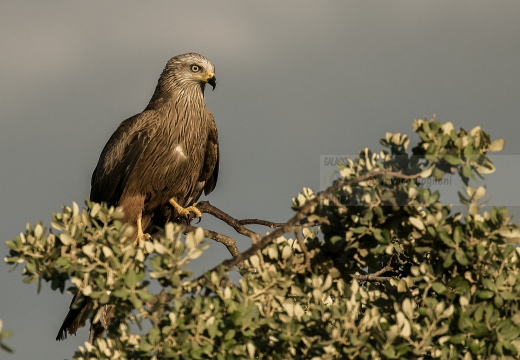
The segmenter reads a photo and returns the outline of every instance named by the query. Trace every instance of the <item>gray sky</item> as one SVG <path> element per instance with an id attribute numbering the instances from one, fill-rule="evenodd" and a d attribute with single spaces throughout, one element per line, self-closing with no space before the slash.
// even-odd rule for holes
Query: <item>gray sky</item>
<path id="1" fill-rule="evenodd" d="M 160 2 L 92 1 L 80 3 L 67 1 L 21 2 L 0 0 L 0 233 L 2 241 L 13 238 L 24 229 L 26 222 L 49 221 L 52 213 L 75 201 L 81 204 L 89 193 L 90 177 L 104 144 L 120 122 L 145 108 L 167 59 L 175 55 L 192 51 L 202 53 L 215 64 L 218 87 L 205 96 L 220 129 L 221 165 L 218 187 L 207 199 L 237 218 L 253 217 L 281 221 L 291 217 L 291 199 L 303 186 L 320 189 L 320 155 L 354 155 L 365 146 L 380 150 L 379 141 L 386 131 L 412 134 L 412 119 L 433 116 L 468 130 L 479 124 L 495 138 L 506 138 L 505 156 L 497 156 L 497 173 L 489 177 L 488 192 L 494 205 L 507 205 L 520 215 L 518 173 L 520 142 L 515 141 L 520 133 L 520 3 L 516 1 L 325 1 L 199 2 L 164 1 Z M 36 286 L 22 285 L 20 271 L 8 273 L 6 264 L 0 264 L 0 317 L 15 336 L 7 341 L 17 352 L 13 355 L 0 354 L 1 359 L 66 359 L 86 340 L 87 330 L 59 344 L 54 339 L 72 297 L 49 291 L 47 284 L 37 297 Z M 211 251 L 199 264 L 199 272 L 229 257 L 224 249 L 213 243 Z M 441 201 L 457 203 L 456 186 L 444 186 Z M 233 235 L 232 231 L 206 216 L 201 225 Z M 7 252 L 5 246 L 0 248 L 2 259 Z M 241 238 L 243 250 L 250 243 Z"/>

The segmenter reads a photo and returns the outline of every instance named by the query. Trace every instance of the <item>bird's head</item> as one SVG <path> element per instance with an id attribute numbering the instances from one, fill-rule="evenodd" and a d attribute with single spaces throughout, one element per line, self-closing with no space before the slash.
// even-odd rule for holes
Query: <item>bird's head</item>
<path id="1" fill-rule="evenodd" d="M 213 64 L 208 59 L 201 55 L 196 53 L 188 53 L 186 54 L 178 55 L 169 60 L 159 80 L 160 85 L 162 81 L 163 86 L 170 88 L 177 87 L 181 90 L 198 87 L 204 92 L 205 86 L 206 84 L 210 84 L 214 88 L 216 87 L 215 68 Z"/>

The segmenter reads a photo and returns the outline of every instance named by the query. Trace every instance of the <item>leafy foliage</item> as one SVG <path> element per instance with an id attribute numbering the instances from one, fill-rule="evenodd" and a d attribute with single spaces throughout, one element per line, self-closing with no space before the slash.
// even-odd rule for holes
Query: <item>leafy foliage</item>
<path id="1" fill-rule="evenodd" d="M 402 359 L 416 358 L 465 359 L 518 358 L 520 351 L 520 251 L 512 245 L 520 239 L 517 225 L 512 224 L 506 208 L 482 209 L 485 187 L 472 188 L 468 182 L 495 170 L 486 153 L 502 150 L 503 140 L 491 141 L 489 135 L 477 127 L 468 132 L 434 120 L 415 120 L 414 129 L 421 141 L 409 151 L 410 139 L 405 135 L 388 133 L 381 142 L 385 150 L 375 154 L 365 148 L 358 157 L 339 166 L 343 178 L 325 192 L 316 194 L 307 188 L 293 200 L 294 211 L 300 212 L 312 205 L 295 232 L 295 238 L 279 237 L 244 262 L 249 269 L 237 283 L 232 282 L 223 267 L 208 271 L 196 279 L 185 267 L 207 248 L 202 229 L 184 235 L 180 226 L 169 223 L 159 237 L 134 247 L 132 243 L 133 229 L 120 221 L 122 210 L 88 202 L 84 211 L 75 204 L 54 215 L 51 232 L 40 223 L 27 227 L 25 233 L 7 243 L 11 253 L 6 262 L 23 264 L 24 282 L 49 281 L 52 289 L 63 291 L 70 279 L 70 292 L 79 291 L 93 302 L 92 317 L 107 304 L 114 305 L 115 317 L 105 337 L 86 344 L 75 353 L 74 359 L 184 358 L 192 359 L 233 357 L 267 359 L 303 358 Z M 468 209 L 465 213 L 454 213 L 451 207 L 440 202 L 440 193 L 426 186 L 425 179 L 441 180 L 448 174 L 458 174 L 466 186 L 459 199 Z"/>

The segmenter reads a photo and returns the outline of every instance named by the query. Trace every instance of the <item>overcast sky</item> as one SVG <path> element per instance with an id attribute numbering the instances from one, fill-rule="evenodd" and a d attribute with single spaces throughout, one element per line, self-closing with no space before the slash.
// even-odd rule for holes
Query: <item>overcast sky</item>
<path id="1" fill-rule="evenodd" d="M 260 2 L 170 1 L 157 2 L 103 1 L 76 2 L 64 1 L 0 1 L 0 239 L 12 239 L 30 222 L 49 222 L 52 212 L 75 201 L 81 204 L 90 192 L 90 178 L 104 144 L 121 121 L 144 109 L 167 60 L 178 54 L 194 51 L 206 56 L 216 65 L 217 89 L 206 94 L 207 104 L 215 116 L 219 130 L 221 155 L 219 183 L 207 200 L 238 218 L 254 217 L 282 221 L 291 217 L 291 200 L 302 187 L 321 188 L 320 155 L 354 156 L 364 147 L 380 149 L 379 140 L 388 131 L 412 134 L 412 119 L 433 116 L 468 130 L 479 124 L 495 138 L 506 138 L 505 156 L 497 156 L 497 173 L 489 177 L 488 194 L 494 205 L 510 206 L 518 220 L 520 199 L 518 181 L 520 142 L 516 141 L 520 132 L 520 1 L 264 1 Z M 87 337 L 87 329 L 61 344 L 53 341 L 69 305 L 71 296 L 52 292 L 46 284 L 38 297 L 35 285 L 22 284 L 19 268 L 10 274 L 5 264 L 0 264 L 0 317 L 15 336 L 6 342 L 16 350 L 15 355 L 0 354 L 1 359 L 67 359 Z M 223 248 L 213 243 L 209 255 L 200 263 L 201 271 L 229 257 Z M 441 187 L 443 202 L 458 204 L 455 185 Z M 232 231 L 206 216 L 201 224 L 233 236 Z M 7 253 L 6 246 L 0 246 L 1 258 Z M 250 244 L 240 237 L 242 250 Z"/>

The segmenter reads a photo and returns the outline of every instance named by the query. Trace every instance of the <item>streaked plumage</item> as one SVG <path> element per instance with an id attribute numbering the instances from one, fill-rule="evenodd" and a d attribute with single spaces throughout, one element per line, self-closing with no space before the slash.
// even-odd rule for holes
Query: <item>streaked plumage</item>
<path id="1" fill-rule="evenodd" d="M 214 119 L 210 111 L 205 107 L 204 92 L 206 82 L 215 87 L 214 67 L 204 56 L 194 53 L 190 53 L 177 56 L 169 60 L 160 77 L 153 96 L 144 111 L 122 122 L 104 147 L 92 176 L 90 200 L 97 202 L 105 202 L 111 205 L 123 207 L 126 221 L 142 228 L 142 232 L 151 232 L 154 226 L 164 226 L 168 220 L 178 220 L 186 214 L 178 214 L 195 203 L 202 193 L 209 194 L 215 187 L 218 175 L 219 152 L 218 147 L 218 135 Z M 74 335 L 78 327 L 84 326 L 89 304 L 84 304 L 78 308 L 72 306 L 79 297 L 75 296 L 69 312 L 57 336 L 57 341 L 66 338 L 68 332 Z M 138 242 L 143 234 L 136 234 Z M 171 203 L 178 204 L 177 208 L 172 207 Z M 111 310 L 106 308 L 107 314 Z"/>

